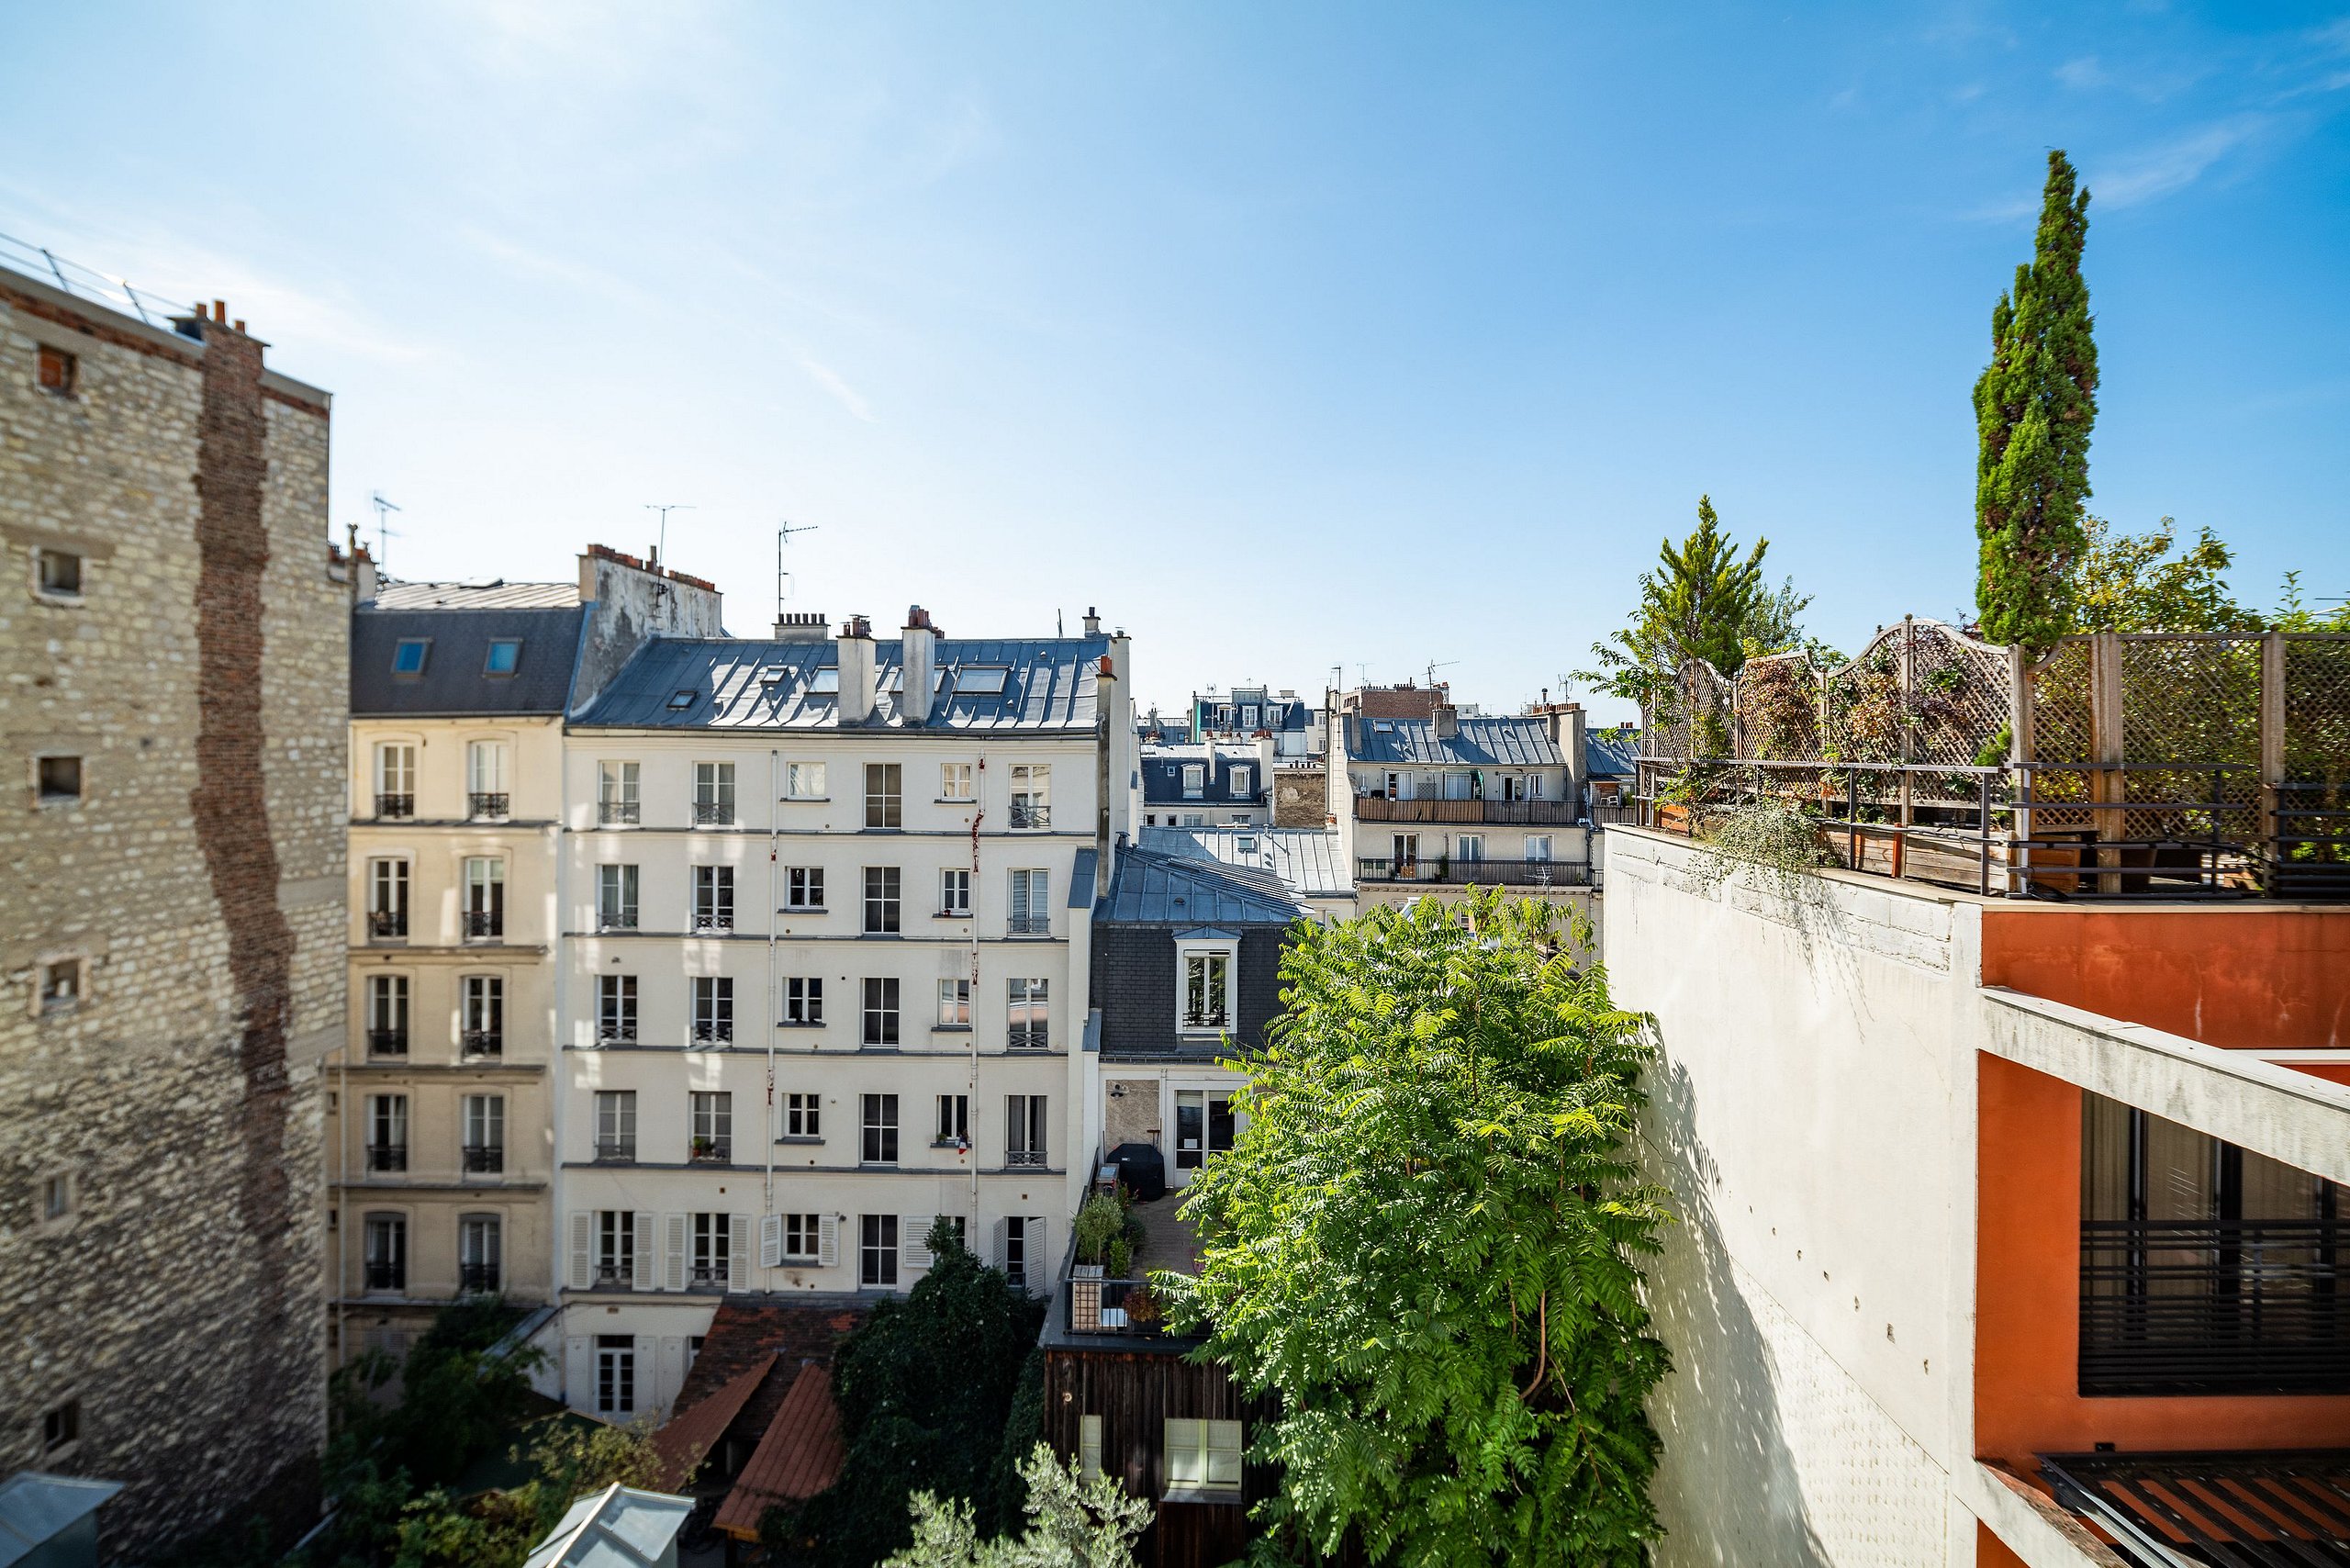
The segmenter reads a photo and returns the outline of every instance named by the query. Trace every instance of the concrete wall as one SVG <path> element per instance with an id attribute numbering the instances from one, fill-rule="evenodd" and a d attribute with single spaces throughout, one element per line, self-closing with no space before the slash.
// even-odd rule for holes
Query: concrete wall
<path id="1" fill-rule="evenodd" d="M 342 1037 L 343 751 L 348 589 L 327 539 L 327 396 L 264 370 L 259 342 L 222 323 L 194 340 L 82 304 L 15 274 L 0 274 L 0 745 L 6 756 L 0 831 L 0 1474 L 25 1466 L 122 1479 L 129 1489 L 101 1515 L 107 1555 L 136 1554 L 187 1537 L 316 1452 L 324 1432 L 319 1056 Z M 85 793 L 78 803 L 41 804 L 33 790 L 34 758 L 46 752 L 82 756 Z M 84 592 L 73 601 L 35 593 L 32 550 L 46 545 L 84 555 Z M 43 1007 L 39 976 L 55 959 L 80 959 L 85 986 L 77 1004 Z M 78 356 L 78 378 L 67 396 L 37 386 L 36 353 L 44 345 Z M 79 1441 L 49 1450 L 43 1417 L 71 1401 L 79 1406 Z M 72 1212 L 50 1221 L 39 1206 L 49 1179 L 71 1184 Z"/>

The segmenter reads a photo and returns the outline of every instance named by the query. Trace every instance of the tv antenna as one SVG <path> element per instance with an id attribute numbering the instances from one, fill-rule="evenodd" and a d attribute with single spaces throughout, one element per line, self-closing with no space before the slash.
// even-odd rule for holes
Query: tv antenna
<path id="1" fill-rule="evenodd" d="M 1436 674 L 1437 670 L 1443 667 L 1449 667 L 1458 664 L 1460 660 L 1439 661 L 1431 660 L 1426 666 L 1427 684 L 1432 689 L 1438 685 Z"/>
<path id="2" fill-rule="evenodd" d="M 691 505 L 677 503 L 646 503 L 643 510 L 653 510 L 660 514 L 660 530 L 655 554 L 654 565 L 658 567 L 662 565 L 666 554 L 666 530 L 668 514 L 672 511 L 679 510 L 699 510 Z"/>
<path id="3" fill-rule="evenodd" d="M 379 489 L 371 493 L 370 503 L 375 511 L 378 534 L 378 548 L 376 554 L 376 563 L 379 570 L 384 568 L 387 554 L 386 544 L 388 537 L 402 536 L 395 531 L 388 530 L 386 514 L 403 510 L 400 507 L 387 499 Z"/>
<path id="4" fill-rule="evenodd" d="M 787 598 L 789 575 L 785 567 L 785 546 L 789 536 L 817 530 L 820 525 L 792 525 L 787 521 L 778 525 L 778 534 L 777 617 L 779 622 L 784 612 L 784 605 Z"/>

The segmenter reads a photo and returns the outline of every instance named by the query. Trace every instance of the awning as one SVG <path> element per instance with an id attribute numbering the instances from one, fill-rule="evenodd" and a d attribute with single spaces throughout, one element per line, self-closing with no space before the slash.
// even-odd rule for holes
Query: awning
<path id="1" fill-rule="evenodd" d="M 2350 1450 L 2255 1452 L 2092 1452 L 2038 1456 L 2058 1502 L 2111 1536 L 2123 1554 L 2149 1568 L 2195 1568 L 2205 1563 L 2237 1568 L 2350 1568 Z"/>
<path id="2" fill-rule="evenodd" d="M 827 1489 L 838 1476 L 845 1456 L 828 1367 L 811 1363 L 800 1371 L 736 1483 L 712 1518 L 714 1529 L 741 1540 L 756 1540 L 760 1517 L 775 1504 L 805 1500 Z"/>

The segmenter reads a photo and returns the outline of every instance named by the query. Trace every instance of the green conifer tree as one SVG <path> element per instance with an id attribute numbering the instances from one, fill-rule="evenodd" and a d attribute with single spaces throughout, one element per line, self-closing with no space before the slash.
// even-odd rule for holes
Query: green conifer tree
<path id="1" fill-rule="evenodd" d="M 2042 650 L 2071 628 L 2074 566 L 2085 543 L 2084 504 L 2089 494 L 2087 457 L 2095 415 L 2098 373 L 2087 289 L 2081 267 L 2089 197 L 2062 150 L 2052 151 L 2033 260 L 2019 267 L 2013 290 L 2002 296 L 1993 314 L 1994 356 L 1974 388 L 1979 437 L 1977 512 L 1979 548 L 1977 610 L 1985 637 Z"/>

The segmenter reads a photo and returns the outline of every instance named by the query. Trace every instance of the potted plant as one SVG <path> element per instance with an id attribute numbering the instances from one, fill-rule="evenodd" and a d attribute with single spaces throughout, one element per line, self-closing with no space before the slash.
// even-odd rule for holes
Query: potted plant
<path id="1" fill-rule="evenodd" d="M 1161 1315 L 1159 1307 L 1149 1286 L 1146 1283 L 1136 1286 L 1126 1293 L 1123 1303 L 1128 1326 L 1138 1327 L 1145 1327 L 1158 1321 Z"/>
<path id="2" fill-rule="evenodd" d="M 697 1136 L 692 1138 L 690 1144 L 690 1157 L 695 1159 L 709 1159 L 714 1158 L 716 1153 L 716 1144 L 713 1138 Z"/>
<path id="3" fill-rule="evenodd" d="M 1108 1245 L 1106 1260 L 1110 1278 L 1124 1279 L 1128 1277 L 1133 1259 L 1132 1248 L 1125 1236 L 1121 1235 L 1112 1238 Z"/>

